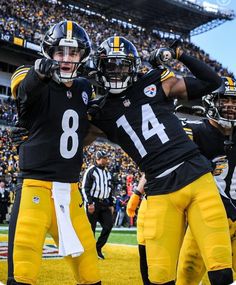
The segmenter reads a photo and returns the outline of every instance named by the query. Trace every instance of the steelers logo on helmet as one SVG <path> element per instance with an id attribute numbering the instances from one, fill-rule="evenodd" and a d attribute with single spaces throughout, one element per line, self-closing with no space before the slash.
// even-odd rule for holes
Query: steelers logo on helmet
<path id="1" fill-rule="evenodd" d="M 62 21 L 56 24 L 52 27 L 49 30 L 45 35 L 44 39 L 41 46 L 43 55 L 47 58 L 53 59 L 59 62 L 59 69 L 55 71 L 54 79 L 58 82 L 69 82 L 78 77 L 78 70 L 80 66 L 86 62 L 88 58 L 91 51 L 91 46 L 89 38 L 86 32 L 83 28 L 73 21 Z"/>
<path id="2" fill-rule="evenodd" d="M 203 104 L 206 110 L 207 117 L 215 121 L 225 128 L 230 128 L 236 126 L 236 83 L 234 79 L 230 77 L 222 77 L 222 85 L 218 89 L 207 95 L 203 97 Z"/>
<path id="3" fill-rule="evenodd" d="M 137 80 L 137 76 L 138 68 L 140 64 L 140 58 L 138 54 L 137 50 L 133 44 L 129 41 L 123 37 L 113 36 L 104 41 L 99 47 L 97 52 L 95 56 L 94 64 L 98 71 L 97 76 L 97 81 L 111 93 L 118 94 L 125 90 Z"/>

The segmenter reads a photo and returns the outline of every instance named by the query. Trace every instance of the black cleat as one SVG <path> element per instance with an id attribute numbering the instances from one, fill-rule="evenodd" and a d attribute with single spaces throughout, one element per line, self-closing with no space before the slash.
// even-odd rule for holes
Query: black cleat
<path id="1" fill-rule="evenodd" d="M 98 259 L 103 259 L 104 261 L 105 257 L 102 253 L 101 251 L 97 251 Z"/>

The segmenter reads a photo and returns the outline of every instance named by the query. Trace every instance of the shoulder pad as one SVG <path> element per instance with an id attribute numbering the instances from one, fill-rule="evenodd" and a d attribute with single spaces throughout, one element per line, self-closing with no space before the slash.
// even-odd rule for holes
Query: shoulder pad
<path id="1" fill-rule="evenodd" d="M 23 65 L 23 66 L 18 67 L 14 73 L 13 74 L 11 78 L 11 92 L 14 99 L 16 99 L 17 89 L 22 80 L 24 79 L 31 67 L 32 66 L 27 65 Z"/>

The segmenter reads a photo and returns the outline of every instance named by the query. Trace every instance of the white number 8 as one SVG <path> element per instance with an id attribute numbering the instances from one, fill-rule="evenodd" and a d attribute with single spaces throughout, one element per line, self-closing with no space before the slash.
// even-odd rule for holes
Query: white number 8
<path id="1" fill-rule="evenodd" d="M 69 159 L 75 156 L 76 153 L 79 145 L 79 141 L 78 136 L 76 132 L 79 126 L 79 116 L 74 110 L 70 109 L 66 110 L 63 116 L 62 121 L 62 126 L 63 132 L 60 139 L 60 153 L 63 158 Z M 69 138 L 71 138 L 72 142 L 71 147 L 69 150 L 68 147 Z M 71 122 L 71 127 L 70 124 L 70 120 Z"/>

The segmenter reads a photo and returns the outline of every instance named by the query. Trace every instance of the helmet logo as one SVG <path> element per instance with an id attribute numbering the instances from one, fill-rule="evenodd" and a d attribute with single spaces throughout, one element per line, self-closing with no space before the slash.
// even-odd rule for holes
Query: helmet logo
<path id="1" fill-rule="evenodd" d="M 154 97 L 156 94 L 156 89 L 157 91 L 156 86 L 157 85 L 152 84 L 144 88 L 144 94 L 148 97 Z"/>

